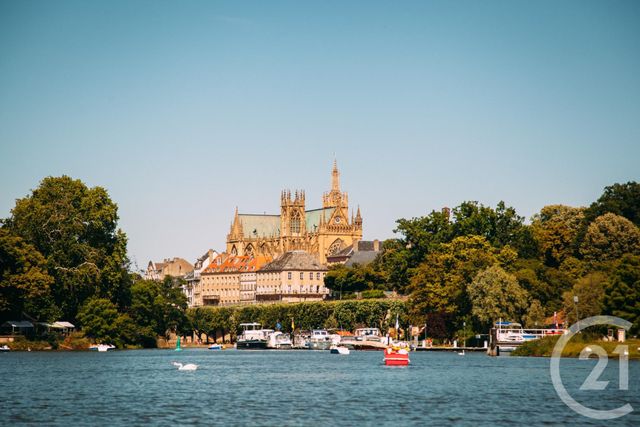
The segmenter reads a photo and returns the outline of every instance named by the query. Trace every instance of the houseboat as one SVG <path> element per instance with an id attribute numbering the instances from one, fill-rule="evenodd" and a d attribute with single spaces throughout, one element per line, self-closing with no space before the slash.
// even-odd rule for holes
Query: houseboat
<path id="1" fill-rule="evenodd" d="M 292 348 L 292 343 L 289 335 L 279 331 L 271 333 L 268 337 L 267 348 L 274 349 L 287 349 L 287 350 Z"/>
<path id="2" fill-rule="evenodd" d="M 328 350 L 332 344 L 332 337 L 327 330 L 321 329 L 312 330 L 309 338 L 307 344 L 308 349 L 313 350 Z"/>
<path id="3" fill-rule="evenodd" d="M 380 331 L 378 328 L 360 328 L 355 330 L 355 334 L 356 340 L 361 341 L 371 341 L 380 342 L 382 339 Z"/>
<path id="4" fill-rule="evenodd" d="M 268 336 L 275 331 L 268 329 L 262 329 L 260 323 L 253 323 L 242 323 L 239 325 L 243 330 L 242 334 L 238 336 L 236 346 L 237 350 L 246 349 L 250 350 L 255 349 L 267 349 Z"/>
<path id="5" fill-rule="evenodd" d="M 551 335 L 561 335 L 565 333 L 564 329 L 555 328 L 539 329 L 524 329 L 520 323 L 507 321 L 500 321 L 495 323 L 491 332 L 492 347 L 496 348 L 498 352 L 510 352 L 514 350 L 520 345 L 526 342 L 542 338 Z"/>

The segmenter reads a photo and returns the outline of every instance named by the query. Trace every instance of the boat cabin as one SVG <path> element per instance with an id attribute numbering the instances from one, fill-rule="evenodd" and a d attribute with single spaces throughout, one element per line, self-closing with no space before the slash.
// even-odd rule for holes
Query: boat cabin
<path id="1" fill-rule="evenodd" d="M 380 341 L 381 334 L 379 328 L 360 328 L 355 330 L 355 335 L 357 340 L 372 341 Z"/>

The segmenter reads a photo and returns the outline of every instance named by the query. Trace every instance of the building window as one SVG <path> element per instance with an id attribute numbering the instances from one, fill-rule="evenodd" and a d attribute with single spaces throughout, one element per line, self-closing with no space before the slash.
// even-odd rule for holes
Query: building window
<path id="1" fill-rule="evenodd" d="M 316 274 L 316 279 L 319 280 L 320 280 L 320 274 L 318 271 Z"/>
<path id="2" fill-rule="evenodd" d="M 288 279 L 291 280 L 292 278 L 292 272 L 288 272 Z"/>
<path id="3" fill-rule="evenodd" d="M 295 233 L 296 234 L 300 233 L 301 229 L 301 223 L 300 214 L 298 210 L 292 212 L 290 223 L 290 229 L 291 233 Z"/>
<path id="4" fill-rule="evenodd" d="M 303 280 L 304 278 L 304 273 L 302 272 L 300 272 L 300 280 Z"/>
<path id="5" fill-rule="evenodd" d="M 310 272 L 309 275 L 309 280 L 313 280 L 313 272 Z"/>

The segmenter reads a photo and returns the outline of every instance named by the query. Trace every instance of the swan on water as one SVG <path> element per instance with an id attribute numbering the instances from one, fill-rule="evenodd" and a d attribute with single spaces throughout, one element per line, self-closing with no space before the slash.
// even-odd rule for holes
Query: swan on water
<path id="1" fill-rule="evenodd" d="M 179 371 L 195 371 L 198 367 L 198 365 L 190 363 L 188 364 L 184 364 L 177 362 L 172 362 L 173 365 L 177 367 Z"/>

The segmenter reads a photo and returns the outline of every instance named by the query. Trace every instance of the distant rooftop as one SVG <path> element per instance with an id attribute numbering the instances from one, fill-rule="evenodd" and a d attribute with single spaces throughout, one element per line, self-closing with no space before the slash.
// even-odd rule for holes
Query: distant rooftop
<path id="1" fill-rule="evenodd" d="M 304 251 L 291 251 L 285 253 L 271 262 L 265 265 L 260 271 L 274 271 L 293 270 L 316 271 L 326 271 L 327 267 L 322 264 L 312 255 Z"/>

